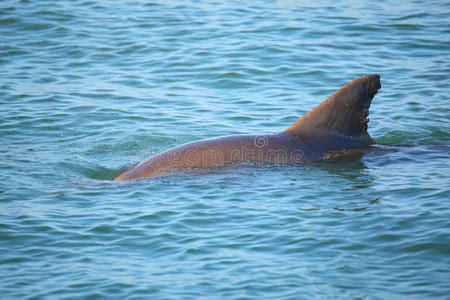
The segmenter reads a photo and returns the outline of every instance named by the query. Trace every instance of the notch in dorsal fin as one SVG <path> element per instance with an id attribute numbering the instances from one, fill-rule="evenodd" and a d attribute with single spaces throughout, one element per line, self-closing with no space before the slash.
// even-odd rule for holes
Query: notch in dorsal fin
<path id="1" fill-rule="evenodd" d="M 379 75 L 374 74 L 367 75 L 352 81 L 341 88 L 312 110 L 299 119 L 288 128 L 285 132 L 301 137 L 310 135 L 317 131 L 324 132 L 330 132 L 356 138 L 362 137 L 371 139 L 367 131 L 368 115 L 371 102 L 381 85 Z"/>

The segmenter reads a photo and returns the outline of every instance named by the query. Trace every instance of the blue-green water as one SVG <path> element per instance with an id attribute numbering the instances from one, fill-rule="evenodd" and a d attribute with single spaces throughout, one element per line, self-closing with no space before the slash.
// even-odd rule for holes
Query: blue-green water
<path id="1" fill-rule="evenodd" d="M 0 1 L 0 294 L 2 299 L 178 299 L 446 299 L 450 294 L 450 167 L 449 162 L 450 4 L 446 1 L 282 1 Z M 382 88 L 372 103 L 369 130 L 380 148 L 361 157 L 349 157 L 301 166 L 237 167 L 136 182 L 115 182 L 110 180 L 123 168 L 173 146 L 198 139 L 224 135 L 280 132 L 348 81 L 369 73 L 381 74 Z"/>

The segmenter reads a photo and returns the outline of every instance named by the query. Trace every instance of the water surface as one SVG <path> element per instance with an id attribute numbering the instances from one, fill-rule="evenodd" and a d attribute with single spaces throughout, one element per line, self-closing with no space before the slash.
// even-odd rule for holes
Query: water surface
<path id="1" fill-rule="evenodd" d="M 177 299 L 182 298 L 255 299 L 446 299 L 450 290 L 449 128 L 450 36 L 449 23 L 450 7 L 447 1 L 382 1 L 362 3 L 358 1 L 282 1 L 1 1 L 0 6 L 0 279 L 0 292 L 3 299 L 63 299 L 70 298 Z M 110 180 L 124 167 L 178 144 L 221 135 L 271 133 L 283 130 L 349 80 L 371 73 L 381 74 L 382 88 L 372 103 L 369 130 L 379 147 L 360 156 L 352 156 L 301 166 L 236 167 L 135 182 L 114 182 Z"/>

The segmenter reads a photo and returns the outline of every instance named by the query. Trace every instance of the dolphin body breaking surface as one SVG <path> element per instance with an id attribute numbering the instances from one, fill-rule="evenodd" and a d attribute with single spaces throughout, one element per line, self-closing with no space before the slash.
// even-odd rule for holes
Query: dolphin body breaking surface
<path id="1" fill-rule="evenodd" d="M 374 143 L 367 131 L 369 108 L 373 98 L 381 86 L 379 75 L 373 74 L 361 77 L 345 85 L 316 107 L 300 118 L 284 131 L 276 134 L 256 135 L 234 135 L 196 141 L 173 148 L 159 154 L 147 160 L 130 167 L 117 176 L 114 180 L 131 180 L 176 174 L 182 170 L 197 168 L 208 168 L 244 164 L 251 162 L 273 163 L 280 164 L 303 164 L 304 162 L 320 160 L 335 151 L 367 146 Z"/>

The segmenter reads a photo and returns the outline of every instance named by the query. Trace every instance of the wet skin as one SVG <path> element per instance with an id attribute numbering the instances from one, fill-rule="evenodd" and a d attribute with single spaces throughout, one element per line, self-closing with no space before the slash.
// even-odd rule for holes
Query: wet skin
<path id="1" fill-rule="evenodd" d="M 334 151 L 367 146 L 374 143 L 367 131 L 368 113 L 371 101 L 380 87 L 380 77 L 376 75 L 368 75 L 350 82 L 301 118 L 284 131 L 278 134 L 256 135 L 243 135 L 227 136 L 196 141 L 170 149 L 127 169 L 114 180 L 129 180 L 174 174 L 182 170 L 194 168 L 208 168 L 240 164 L 251 162 L 257 162 L 287 164 L 301 164 L 305 162 L 323 159 L 330 151 Z"/>

